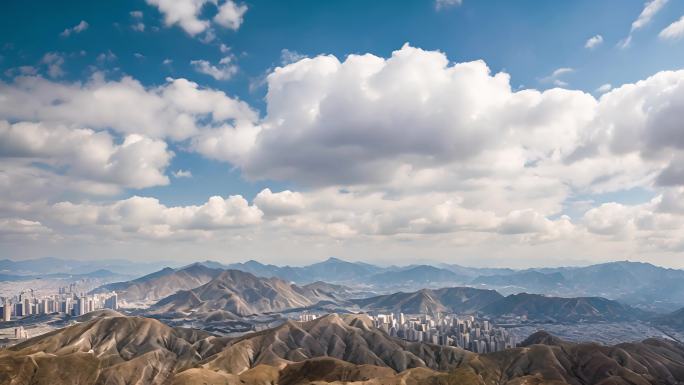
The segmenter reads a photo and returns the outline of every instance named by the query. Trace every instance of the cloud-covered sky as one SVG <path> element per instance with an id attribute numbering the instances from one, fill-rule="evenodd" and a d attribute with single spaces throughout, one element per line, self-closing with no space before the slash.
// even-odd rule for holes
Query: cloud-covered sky
<path id="1" fill-rule="evenodd" d="M 543 2 L 537 1 L 356 1 L 125 0 L 106 7 L 98 2 L 6 2 L 0 19 L 0 256 L 18 259 L 35 257 L 110 258 L 241 261 L 252 258 L 279 264 L 301 264 L 333 256 L 382 264 L 440 261 L 470 265 L 514 267 L 581 264 L 628 259 L 684 268 L 684 2 L 664 0 Z"/>

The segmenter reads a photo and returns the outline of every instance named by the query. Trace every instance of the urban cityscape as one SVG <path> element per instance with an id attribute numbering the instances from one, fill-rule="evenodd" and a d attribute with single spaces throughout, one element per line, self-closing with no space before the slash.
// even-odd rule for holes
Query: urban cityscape
<path id="1" fill-rule="evenodd" d="M 78 285 L 72 283 L 68 286 L 59 288 L 57 293 L 50 295 L 35 295 L 32 289 L 24 290 L 12 297 L 0 298 L 0 317 L 4 324 L 9 324 L 33 316 L 41 316 L 53 314 L 65 315 L 71 317 L 78 317 L 97 310 L 104 309 L 118 310 L 118 302 L 116 292 L 96 294 L 89 294 L 75 291 Z M 31 333 L 32 329 L 16 322 L 17 324 L 14 328 L 14 340 L 9 340 L 6 335 L 0 332 L 0 344 L 4 347 L 43 333 Z M 35 330 L 45 332 L 48 330 L 39 328 Z M 5 336 L 5 342 L 1 339 Z"/>
<path id="2" fill-rule="evenodd" d="M 391 336 L 414 342 L 422 342 L 445 346 L 454 346 L 477 353 L 489 353 L 517 347 L 515 336 L 510 334 L 506 329 L 497 327 L 488 320 L 484 319 L 479 319 L 472 315 L 439 314 L 434 317 L 426 314 L 414 314 L 410 315 L 402 313 L 396 314 L 381 314 L 369 315 L 373 322 L 373 326 L 382 330 Z M 300 314 L 300 321 L 305 322 L 315 320 L 320 315 L 312 314 Z"/>

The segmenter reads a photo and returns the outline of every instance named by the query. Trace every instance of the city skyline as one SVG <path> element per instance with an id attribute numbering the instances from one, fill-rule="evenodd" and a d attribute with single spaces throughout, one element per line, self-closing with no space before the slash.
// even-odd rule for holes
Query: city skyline
<path id="1" fill-rule="evenodd" d="M 40 14 L 20 2 L 8 2 L 0 19 L 0 258 L 19 260 L 38 258 L 165 260 L 179 263 L 209 259 L 227 263 L 254 259 L 265 263 L 303 265 L 333 257 L 384 265 L 410 265 L 419 260 L 477 266 L 531 267 L 593 264 L 619 260 L 642 261 L 673 268 L 684 268 L 684 144 L 680 119 L 684 106 L 684 4 L 669 0 L 579 1 L 562 3 L 449 1 L 365 2 L 191 1 L 125 0 L 106 10 L 85 1 L 64 4 L 42 1 Z"/>

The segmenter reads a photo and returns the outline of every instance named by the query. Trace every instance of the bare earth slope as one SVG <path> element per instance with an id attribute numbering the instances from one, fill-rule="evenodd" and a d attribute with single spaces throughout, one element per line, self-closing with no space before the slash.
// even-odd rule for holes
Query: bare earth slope
<path id="1" fill-rule="evenodd" d="M 334 299 L 322 291 L 290 284 L 278 278 L 261 278 L 248 273 L 236 270 L 225 270 L 213 279 L 202 286 L 189 290 L 181 291 L 161 300 L 153 307 L 153 311 L 158 313 L 171 312 L 206 312 L 218 310 L 223 310 L 239 315 L 248 315 L 309 306 L 320 301 Z"/>
<path id="2" fill-rule="evenodd" d="M 104 316 L 29 340 L 10 349 L 0 350 L 0 384 L 60 385 L 65 384 L 233 384 L 237 385 L 296 384 L 336 384 L 349 383 L 369 385 L 468 384 L 514 385 L 527 384 L 618 385 L 642 385 L 652 384 L 675 385 L 684 383 L 684 345 L 657 339 L 614 346 L 568 343 L 542 332 L 534 334 L 518 348 L 480 356 L 457 348 L 420 343 L 409 343 L 392 338 L 382 331 L 369 327 L 367 320 L 357 316 L 341 317 L 333 314 L 307 323 L 289 322 L 275 328 L 233 339 L 216 337 L 200 331 L 169 327 L 155 320 L 137 317 Z"/>
<path id="3" fill-rule="evenodd" d="M 179 269 L 166 268 L 159 271 L 131 281 L 112 283 L 95 289 L 94 292 L 116 291 L 120 300 L 124 300 L 128 302 L 149 301 L 159 300 L 175 293 L 180 290 L 187 290 L 195 288 L 208 282 L 220 274 L 224 270 L 208 268 L 200 264 L 195 264 Z"/>

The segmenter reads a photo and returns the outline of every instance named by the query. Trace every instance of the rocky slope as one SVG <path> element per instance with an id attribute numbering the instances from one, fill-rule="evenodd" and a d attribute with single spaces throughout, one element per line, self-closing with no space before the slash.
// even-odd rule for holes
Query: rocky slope
<path id="1" fill-rule="evenodd" d="M 510 385 L 533 384 L 609 385 L 642 385 L 653 384 L 674 385 L 684 383 L 684 345 L 657 339 L 614 346 L 568 343 L 542 332 L 529 337 L 519 348 L 479 356 L 456 348 L 401 341 L 369 326 L 368 320 L 358 316 L 350 317 L 329 315 L 307 323 L 289 322 L 275 328 L 233 339 L 216 337 L 200 331 L 168 327 L 155 320 L 134 317 L 104 316 L 29 340 L 10 349 L 0 350 L 0 384 L 60 385 L 65 384 L 217 384 L 254 385 L 336 384 L 381 385 L 455 384 Z"/>
<path id="2" fill-rule="evenodd" d="M 187 290 L 195 288 L 208 282 L 220 274 L 224 270 L 209 268 L 201 264 L 194 264 L 180 269 L 166 268 L 156 272 L 131 281 L 113 283 L 96 288 L 93 292 L 101 292 L 116 291 L 120 300 L 124 300 L 128 302 L 153 301 L 161 299 L 175 293 L 180 290 Z"/>
<path id="3" fill-rule="evenodd" d="M 184 290 L 163 299 L 153 306 L 152 311 L 156 313 L 181 312 L 183 313 L 194 312 L 202 313 L 219 310 L 227 311 L 237 315 L 247 315 L 279 311 L 290 309 L 310 306 L 321 301 L 332 301 L 336 299 L 328 293 L 314 288 L 300 287 L 286 282 L 278 278 L 261 278 L 248 273 L 236 270 L 225 270 L 213 279 L 202 286 L 189 290 Z"/>
<path id="4" fill-rule="evenodd" d="M 481 308 L 481 312 L 490 316 L 497 317 L 508 315 L 519 316 L 526 316 L 529 320 L 542 321 L 572 322 L 585 321 L 615 321 L 634 320 L 646 316 L 643 312 L 618 302 L 598 297 L 584 297 L 572 298 L 548 297 L 536 294 L 529 294 L 523 293 L 508 296 Z"/>
<path id="5" fill-rule="evenodd" d="M 465 287 L 453 287 L 438 289 L 425 289 L 409 293 L 402 292 L 363 299 L 352 300 L 352 302 L 367 311 L 388 312 L 401 312 L 411 314 L 425 313 L 429 314 L 444 313 L 474 313 L 482 308 L 503 298 L 500 294 L 493 290 L 484 290 Z"/>

